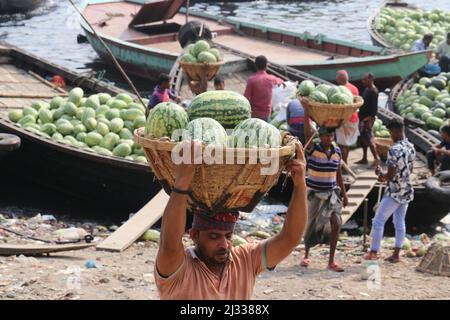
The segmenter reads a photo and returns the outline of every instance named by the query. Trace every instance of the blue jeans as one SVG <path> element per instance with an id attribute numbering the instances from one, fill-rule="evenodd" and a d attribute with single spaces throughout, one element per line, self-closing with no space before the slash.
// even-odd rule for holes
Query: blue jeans
<path id="1" fill-rule="evenodd" d="M 389 217 L 393 214 L 393 221 L 395 229 L 395 247 L 400 248 L 402 247 L 406 231 L 405 220 L 408 204 L 402 204 L 390 197 L 385 195 L 382 199 L 379 207 L 372 222 L 372 237 L 371 250 L 375 252 L 379 252 L 380 248 L 381 241 L 383 237 L 384 230 L 384 226 Z"/>

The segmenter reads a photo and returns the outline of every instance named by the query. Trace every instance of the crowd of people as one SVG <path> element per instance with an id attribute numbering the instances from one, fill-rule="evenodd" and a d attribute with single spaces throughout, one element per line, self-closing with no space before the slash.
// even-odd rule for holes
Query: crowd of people
<path id="1" fill-rule="evenodd" d="M 194 164 L 181 164 L 177 166 L 175 183 L 163 216 L 160 245 L 155 265 L 155 279 L 161 299 L 250 299 L 256 280 L 256 276 L 265 270 L 273 270 L 283 259 L 287 257 L 303 238 L 305 246 L 304 256 L 299 263 L 301 267 L 308 267 L 311 263 L 309 256 L 310 249 L 318 244 L 329 243 L 328 270 L 344 273 L 344 267 L 334 259 L 342 221 L 342 210 L 349 203 L 341 169 L 342 161 L 347 162 L 350 148 L 358 142 L 363 149 L 363 157 L 357 164 L 368 165 L 368 149 L 372 152 L 374 170 L 380 182 L 386 183 L 385 193 L 373 219 L 370 251 L 364 258 L 369 260 L 380 259 L 380 244 L 383 237 L 384 226 L 389 217 L 393 216 L 395 231 L 395 250 L 386 260 L 393 263 L 399 262 L 401 249 L 406 232 L 405 219 L 409 203 L 414 199 L 414 191 L 410 179 L 416 154 L 414 147 L 405 136 L 405 129 L 402 120 L 394 119 L 387 125 L 393 144 L 388 153 L 386 163 L 387 171 L 383 172 L 375 146 L 373 128 L 378 109 L 378 91 L 374 82 L 374 75 L 368 72 L 362 78 L 364 104 L 351 118 L 349 122 L 336 129 L 321 127 L 314 130 L 308 106 L 295 99 L 288 103 L 286 113 L 289 132 L 299 140 L 296 144 L 296 158 L 289 162 L 286 169 L 291 175 L 294 186 L 284 225 L 279 234 L 261 242 L 233 247 L 232 242 L 234 228 L 238 217 L 236 213 L 217 213 L 211 216 L 195 213 L 190 235 L 195 247 L 185 248 L 181 239 L 185 230 L 188 196 L 195 169 Z M 274 86 L 283 85 L 283 80 L 267 72 L 268 59 L 260 55 L 255 61 L 257 72 L 248 79 L 244 94 L 250 102 L 252 116 L 269 122 L 272 112 L 272 91 Z M 430 169 L 434 175 L 436 161 L 441 163 L 441 169 L 450 168 L 450 126 L 444 126 L 441 131 L 443 142 L 433 148 L 428 155 Z M 162 76 L 150 100 L 149 107 L 171 99 L 180 100 L 170 90 L 170 79 Z M 336 83 L 345 86 L 355 95 L 359 95 L 359 89 L 350 83 L 347 71 L 343 70 L 336 73 Z M 215 90 L 225 90 L 225 81 L 218 76 L 214 82 Z M 430 37 L 424 37 L 423 42 L 427 44 Z M 191 143 L 194 149 L 196 142 L 184 142 Z M 319 139 L 311 140 L 317 134 Z M 441 47 L 443 55 L 446 47 Z M 326 231 L 329 225 L 331 232 Z M 417 43 L 418 48 L 423 44 Z"/>

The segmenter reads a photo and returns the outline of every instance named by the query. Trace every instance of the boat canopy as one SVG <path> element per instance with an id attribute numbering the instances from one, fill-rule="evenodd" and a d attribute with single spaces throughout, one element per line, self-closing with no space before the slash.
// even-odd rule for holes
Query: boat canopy
<path id="1" fill-rule="evenodd" d="M 154 1 L 146 4 L 145 0 L 133 0 L 127 2 L 131 2 L 143 4 L 142 8 L 139 11 L 132 20 L 129 25 L 129 27 L 133 27 L 159 21 L 164 21 L 173 18 L 186 1 L 187 0 L 178 0 Z"/>

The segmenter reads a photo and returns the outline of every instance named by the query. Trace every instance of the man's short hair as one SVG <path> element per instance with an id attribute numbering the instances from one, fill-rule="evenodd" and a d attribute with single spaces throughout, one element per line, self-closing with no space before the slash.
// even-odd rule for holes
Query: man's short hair
<path id="1" fill-rule="evenodd" d="M 391 120 L 386 127 L 390 130 L 397 129 L 403 129 L 404 127 L 404 123 L 402 119 L 398 118 L 395 118 Z"/>
<path id="2" fill-rule="evenodd" d="M 171 79 L 169 75 L 163 73 L 159 75 L 158 80 L 158 85 L 161 85 L 163 83 L 170 82 Z"/>
<path id="3" fill-rule="evenodd" d="M 375 78 L 374 74 L 370 72 L 366 73 L 366 75 L 370 80 L 374 80 Z"/>
<path id="4" fill-rule="evenodd" d="M 224 84 L 224 79 L 220 76 L 216 76 L 214 79 L 214 85 Z"/>
<path id="5" fill-rule="evenodd" d="M 444 126 L 439 130 L 443 133 L 446 133 L 449 137 L 450 135 L 450 125 L 446 125 Z"/>
<path id="6" fill-rule="evenodd" d="M 262 70 L 266 69 L 268 60 L 267 59 L 265 56 L 261 55 L 255 58 L 255 63 L 257 70 Z"/>
<path id="7" fill-rule="evenodd" d="M 335 133 L 335 129 L 326 127 L 319 127 L 318 131 L 318 135 L 320 136 L 327 135 L 331 135 Z"/>
<path id="8" fill-rule="evenodd" d="M 448 32 L 447 37 L 447 39 L 450 39 L 450 32 Z"/>
<path id="9" fill-rule="evenodd" d="M 432 33 L 428 33 L 424 35 L 424 39 L 427 39 L 432 40 L 433 38 L 433 34 Z"/>

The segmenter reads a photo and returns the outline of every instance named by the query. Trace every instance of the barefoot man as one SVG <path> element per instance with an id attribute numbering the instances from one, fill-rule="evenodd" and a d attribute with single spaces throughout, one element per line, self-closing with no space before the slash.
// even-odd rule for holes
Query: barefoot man
<path id="1" fill-rule="evenodd" d="M 346 206 L 348 201 L 341 171 L 341 152 L 338 146 L 333 145 L 334 135 L 333 130 L 325 128 L 319 128 L 319 134 L 320 142 L 313 144 L 307 148 L 307 161 L 308 175 L 307 179 L 308 193 L 308 226 L 304 236 L 305 248 L 305 255 L 301 265 L 305 267 L 309 266 L 309 249 L 320 243 L 325 243 L 326 227 L 331 223 L 330 255 L 329 253 L 328 269 L 338 272 L 345 271 L 334 260 L 335 252 L 342 221 L 341 216 L 342 206 Z M 308 105 L 305 105 L 305 120 L 304 124 L 306 141 L 310 140 L 311 134 Z"/>
<path id="2" fill-rule="evenodd" d="M 413 163 L 416 153 L 413 145 L 405 138 L 404 131 L 404 123 L 399 119 L 393 119 L 387 127 L 394 142 L 388 153 L 387 162 L 388 170 L 386 174 L 382 173 L 381 168 L 377 167 L 375 172 L 378 176 L 380 181 L 387 182 L 387 188 L 373 220 L 372 229 L 372 236 L 371 251 L 365 258 L 369 260 L 375 260 L 379 258 L 378 253 L 380 249 L 380 244 L 383 237 L 384 226 L 389 217 L 393 214 L 393 219 L 395 230 L 395 248 L 392 256 L 386 259 L 394 263 L 399 261 L 399 254 L 404 240 L 406 229 L 405 224 L 405 220 L 408 204 L 413 200 L 414 190 L 410 181 L 410 175 L 413 170 Z"/>
<path id="3" fill-rule="evenodd" d="M 162 218 L 161 241 L 155 265 L 155 276 L 157 288 L 161 299 L 193 300 L 205 300 L 219 299 L 223 300 L 250 299 L 252 295 L 257 275 L 266 269 L 272 269 L 292 252 L 299 242 L 307 222 L 306 188 L 305 177 L 305 162 L 302 147 L 298 142 L 296 146 L 297 158 L 289 162 L 287 169 L 292 175 L 294 186 L 291 200 L 282 231 L 277 235 L 263 242 L 233 247 L 232 240 L 234 227 L 238 216 L 232 213 L 218 213 L 211 216 L 195 213 L 190 236 L 196 246 L 185 249 L 182 241 L 182 237 L 185 230 L 188 194 L 197 166 L 189 164 L 182 164 L 177 167 L 174 187 Z"/>
<path id="4" fill-rule="evenodd" d="M 372 73 L 368 73 L 363 76 L 362 82 L 365 88 L 363 95 L 364 102 L 363 106 L 359 109 L 360 129 L 360 142 L 363 148 L 363 158 L 359 161 L 355 163 L 360 164 L 367 164 L 368 162 L 367 153 L 369 147 L 374 158 L 373 168 L 375 168 L 379 163 L 378 155 L 376 149 L 374 141 L 373 127 L 378 110 L 378 90 L 374 84 L 374 76 Z"/>

